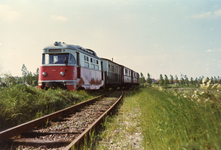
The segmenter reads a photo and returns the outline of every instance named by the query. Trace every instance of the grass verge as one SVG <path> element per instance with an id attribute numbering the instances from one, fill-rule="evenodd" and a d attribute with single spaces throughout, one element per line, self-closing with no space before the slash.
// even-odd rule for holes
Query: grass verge
<path id="1" fill-rule="evenodd" d="M 160 91 L 156 89 L 150 88 L 144 88 L 139 95 L 139 104 L 141 108 L 141 124 L 142 132 L 144 137 L 144 141 L 143 141 L 145 149 L 221 149 L 221 138 L 220 134 L 221 126 L 221 118 L 220 107 L 213 102 L 208 101 L 206 102 L 200 103 L 197 101 L 193 101 L 187 97 L 187 98 L 180 96 L 175 95 L 167 90 Z"/>
<path id="2" fill-rule="evenodd" d="M 85 100 L 89 99 L 96 96 L 101 93 L 89 93 L 85 91 L 75 91 L 71 92 L 64 90 L 59 89 L 55 90 L 48 89 L 47 91 L 43 90 L 38 90 L 37 88 L 31 87 L 27 87 L 26 85 L 22 84 L 17 84 L 7 88 L 0 87 L 0 131 L 13 126 L 32 120 L 53 112 L 67 107 L 82 101 Z"/>

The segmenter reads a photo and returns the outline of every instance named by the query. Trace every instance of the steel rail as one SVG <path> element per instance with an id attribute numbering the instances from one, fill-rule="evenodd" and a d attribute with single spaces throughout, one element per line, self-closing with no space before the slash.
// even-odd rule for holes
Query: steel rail
<path id="1" fill-rule="evenodd" d="M 78 143 L 81 143 L 79 142 L 83 141 L 84 137 L 88 134 L 89 134 L 89 131 L 99 124 L 106 115 L 112 110 L 113 110 L 113 109 L 120 101 L 123 97 L 123 90 L 121 95 L 115 103 L 107 110 L 92 124 L 82 133 L 67 146 L 66 146 L 64 150 L 69 150 L 73 147 L 77 147 Z"/>
<path id="2" fill-rule="evenodd" d="M 88 103 L 92 103 L 96 101 L 98 99 L 103 97 L 109 93 L 111 92 L 108 92 L 104 94 L 86 101 L 82 102 L 64 109 L 60 110 L 50 114 L 44 116 L 34 120 L 21 124 L 11 128 L 5 130 L 1 132 L 0 133 L 0 142 L 2 142 L 12 137 L 17 136 L 26 131 L 43 124 L 47 121 L 52 120 L 73 111 L 82 107 L 86 104 Z"/>

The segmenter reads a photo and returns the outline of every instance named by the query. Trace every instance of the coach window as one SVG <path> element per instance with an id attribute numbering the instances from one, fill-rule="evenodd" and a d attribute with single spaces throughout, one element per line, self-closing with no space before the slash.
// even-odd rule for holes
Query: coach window
<path id="1" fill-rule="evenodd" d="M 95 69 L 98 70 L 99 70 L 99 68 L 96 64 Z"/>
<path id="2" fill-rule="evenodd" d="M 108 65 L 108 69 L 110 72 L 110 65 Z"/>
<path id="3" fill-rule="evenodd" d="M 114 66 L 111 66 L 111 71 L 114 72 Z"/>
<path id="4" fill-rule="evenodd" d="M 115 70 L 115 72 L 118 73 L 118 67 L 116 65 Z"/>
<path id="5" fill-rule="evenodd" d="M 125 75 L 128 75 L 128 71 L 129 70 L 125 69 Z"/>
<path id="6" fill-rule="evenodd" d="M 98 60 L 96 60 L 96 64 L 98 64 Z"/>

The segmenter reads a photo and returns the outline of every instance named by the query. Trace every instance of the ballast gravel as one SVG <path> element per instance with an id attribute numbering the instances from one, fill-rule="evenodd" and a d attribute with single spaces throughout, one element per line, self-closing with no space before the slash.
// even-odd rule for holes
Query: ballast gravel
<path id="1" fill-rule="evenodd" d="M 141 132 L 141 128 L 139 126 L 139 120 L 137 119 L 140 114 L 140 112 L 138 108 L 133 109 L 133 112 L 128 111 L 124 111 L 122 114 L 120 109 L 119 111 L 120 112 L 116 115 L 114 121 L 112 122 L 118 125 L 113 129 L 108 127 L 103 131 L 101 132 L 106 132 L 106 134 L 105 138 L 101 139 L 99 142 L 97 149 L 102 150 L 100 149 L 115 150 L 123 150 L 121 149 L 129 150 L 133 149 L 134 150 L 144 150 L 144 148 L 142 145 L 142 141 L 143 137 Z"/>

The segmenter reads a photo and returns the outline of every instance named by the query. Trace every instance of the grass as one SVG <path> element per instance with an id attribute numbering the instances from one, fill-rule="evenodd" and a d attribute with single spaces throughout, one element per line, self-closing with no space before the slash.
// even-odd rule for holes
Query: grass
<path id="1" fill-rule="evenodd" d="M 0 131 L 13 126 L 38 118 L 42 116 L 53 112 L 67 107 L 82 101 L 85 100 L 89 99 L 101 93 L 89 93 L 85 91 L 75 91 L 71 92 L 64 90 L 59 89 L 55 90 L 50 89 L 46 91 L 44 90 L 38 90 L 37 88 L 31 87 L 27 87 L 26 85 L 22 84 L 17 84 L 6 88 L 0 87 Z"/>
<path id="2" fill-rule="evenodd" d="M 142 131 L 144 138 L 143 144 L 146 149 L 221 149 L 221 135 L 220 137 L 221 122 L 220 105 L 211 101 L 201 103 L 197 101 L 192 100 L 188 97 L 177 95 L 170 91 L 166 90 L 160 90 L 149 87 L 142 90 L 141 94 L 139 96 L 139 103 L 141 107 L 141 125 Z"/>

